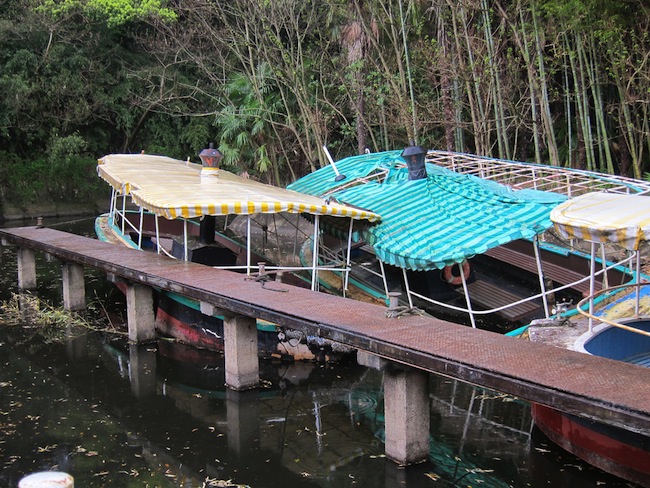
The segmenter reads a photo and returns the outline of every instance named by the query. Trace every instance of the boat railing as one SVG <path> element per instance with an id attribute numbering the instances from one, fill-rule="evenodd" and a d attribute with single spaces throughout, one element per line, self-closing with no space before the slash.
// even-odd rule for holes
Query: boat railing
<path id="1" fill-rule="evenodd" d="M 435 150 L 427 152 L 426 161 L 446 168 L 461 174 L 468 174 L 497 182 L 516 189 L 531 189 L 558 192 L 573 197 L 589 192 L 600 191 L 605 191 L 613 193 L 627 193 L 646 194 L 650 193 L 650 183 L 618 175 L 604 175 L 590 171 L 539 164 L 502 160 L 474 155 Z"/>
<path id="2" fill-rule="evenodd" d="M 114 188 L 112 192 L 111 203 L 109 213 L 112 223 L 116 225 L 117 220 L 119 219 L 122 234 L 125 235 L 127 226 L 139 236 L 142 231 L 132 223 L 130 219 L 127 218 L 127 212 L 131 211 L 126 209 L 127 194 L 123 192 L 117 192 Z M 118 197 L 122 196 L 122 202 L 121 209 L 118 205 Z"/>
<path id="3" fill-rule="evenodd" d="M 642 287 L 650 286 L 650 282 L 640 282 L 636 282 L 610 287 L 599 291 L 585 298 L 578 303 L 576 307 L 577 311 L 582 315 L 590 319 L 589 329 L 593 333 L 593 321 L 596 321 L 631 332 L 650 337 L 650 332 L 615 321 L 607 318 L 601 314 L 595 314 L 592 310 L 591 303 L 598 298 L 617 294 L 622 290 L 635 288 L 635 297 L 636 301 L 635 306 L 635 313 L 633 318 L 638 319 L 642 318 L 639 307 L 640 299 L 640 291 Z"/>
<path id="4" fill-rule="evenodd" d="M 243 265 L 234 265 L 212 266 L 213 268 L 234 271 L 244 271 L 248 274 L 255 271 L 258 275 L 270 272 L 286 272 L 295 273 L 304 272 L 317 273 L 321 271 L 330 271 L 339 273 L 344 277 L 343 292 L 345 296 L 347 282 L 345 278 L 351 269 L 351 265 L 346 265 L 346 258 L 341 251 L 332 250 L 321 244 L 319 248 L 319 256 L 325 257 L 326 262 L 322 263 L 317 262 L 302 266 L 270 265 L 262 262 Z M 145 214 L 154 215 L 141 207 L 139 213 L 139 226 L 134 224 L 126 215 L 130 212 L 136 215 L 134 210 L 127 210 L 124 201 L 121 210 L 117 202 L 117 195 L 114 193 L 110 212 L 111 224 L 117 228 L 121 228 L 122 235 L 126 235 L 127 225 L 137 237 L 132 244 L 138 249 L 142 249 L 143 227 L 143 218 Z M 155 220 L 156 252 L 177 260 L 177 256 L 172 255 L 160 242 L 160 234 L 158 226 L 158 219 L 156 216 Z M 185 242 L 184 248 L 187 249 L 187 219 L 183 219 L 184 227 L 183 233 Z M 313 237 L 308 237 L 306 242 L 313 242 Z M 117 226 L 118 218 L 121 225 Z"/>
<path id="5" fill-rule="evenodd" d="M 472 326 L 475 327 L 475 316 L 494 314 L 534 300 L 542 299 L 546 297 L 551 296 L 558 292 L 575 286 L 590 280 L 590 275 L 573 282 L 553 288 L 544 290 L 541 292 L 501 306 L 489 309 L 480 310 L 476 310 L 470 307 L 462 307 L 439 301 L 410 290 L 406 280 L 406 290 L 409 297 L 409 305 L 413 307 L 411 296 L 444 308 L 465 313 L 469 315 Z M 613 269 L 622 267 L 632 263 L 635 258 L 634 256 L 629 256 L 619 261 L 609 264 L 594 272 L 594 279 L 602 275 Z M 465 293 L 469 294 L 465 286 Z"/>
<path id="6" fill-rule="evenodd" d="M 314 269 L 310 266 L 272 266 L 258 263 L 256 266 L 252 264 L 249 266 L 244 265 L 226 266 L 211 266 L 215 269 L 232 270 L 245 270 L 249 269 L 253 271 L 289 271 L 291 272 L 296 271 L 311 271 Z M 317 266 L 316 270 L 322 270 L 342 272 L 350 272 L 350 267 L 338 267 L 335 265 L 328 265 L 326 264 Z"/>

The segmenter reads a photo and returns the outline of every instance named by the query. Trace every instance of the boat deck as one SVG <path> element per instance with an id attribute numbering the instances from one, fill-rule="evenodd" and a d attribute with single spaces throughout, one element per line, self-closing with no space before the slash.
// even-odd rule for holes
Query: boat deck
<path id="1" fill-rule="evenodd" d="M 170 291 L 211 304 L 229 312 L 258 318 L 333 340 L 373 353 L 390 361 L 455 378 L 598 421 L 650 436 L 650 369 L 522 340 L 418 315 L 403 315 L 398 318 L 387 318 L 385 307 L 351 300 L 277 283 L 272 288 L 239 274 L 120 247 L 100 241 L 47 228 L 26 227 L 0 230 L 2 242 L 47 253 L 62 260 L 96 268 L 130 281 Z"/>

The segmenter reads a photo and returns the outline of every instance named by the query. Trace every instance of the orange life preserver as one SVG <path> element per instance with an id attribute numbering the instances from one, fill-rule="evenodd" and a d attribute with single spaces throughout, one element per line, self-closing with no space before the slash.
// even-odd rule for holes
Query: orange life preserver
<path id="1" fill-rule="evenodd" d="M 454 276 L 453 272 L 453 268 L 457 265 L 446 266 L 443 270 L 443 277 L 446 282 L 453 286 L 458 286 L 462 284 L 464 275 L 465 282 L 469 278 L 471 271 L 469 262 L 465 259 L 462 264 L 462 271 L 463 275 Z"/>

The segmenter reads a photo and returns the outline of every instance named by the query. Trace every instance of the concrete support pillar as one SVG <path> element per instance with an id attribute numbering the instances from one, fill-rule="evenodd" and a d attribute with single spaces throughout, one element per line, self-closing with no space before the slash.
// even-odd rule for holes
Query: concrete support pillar
<path id="1" fill-rule="evenodd" d="M 83 266 L 79 264 L 65 262 L 62 267 L 63 281 L 63 299 L 64 309 L 69 311 L 84 310 L 86 306 L 85 299 L 85 291 L 84 274 Z"/>
<path id="2" fill-rule="evenodd" d="M 129 339 L 130 343 L 139 344 L 155 341 L 155 336 L 153 298 L 153 291 L 150 287 L 140 284 L 134 283 L 127 285 L 126 289 L 127 309 L 127 318 Z"/>
<path id="3" fill-rule="evenodd" d="M 427 461 L 429 454 L 429 436 L 430 418 L 428 374 L 420 370 L 408 367 L 400 368 L 390 368 L 384 374 L 385 445 L 386 456 L 399 464 L 406 465 Z"/>
<path id="4" fill-rule="evenodd" d="M 36 273 L 35 254 L 32 249 L 24 248 L 17 248 L 17 258 L 18 280 L 18 284 L 19 290 L 32 290 L 36 288 Z"/>
<path id="5" fill-rule="evenodd" d="M 258 345 L 256 319 L 239 315 L 227 315 L 224 319 L 224 336 L 225 370 L 226 385 L 230 388 L 236 390 L 244 390 L 257 387 L 259 383 L 259 370 Z"/>

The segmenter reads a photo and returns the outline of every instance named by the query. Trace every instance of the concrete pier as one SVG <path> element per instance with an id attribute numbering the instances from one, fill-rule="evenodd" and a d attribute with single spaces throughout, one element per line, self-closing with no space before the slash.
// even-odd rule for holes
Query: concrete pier
<path id="1" fill-rule="evenodd" d="M 156 337 L 154 324 L 155 318 L 153 304 L 153 290 L 148 286 L 136 283 L 129 283 L 126 288 L 127 308 L 127 317 L 129 341 L 134 344 L 140 344 L 155 341 Z"/>
<path id="2" fill-rule="evenodd" d="M 224 340 L 226 385 L 235 390 L 244 390 L 254 388 L 259 385 L 259 371 L 258 344 L 256 319 L 240 315 L 227 315 L 224 319 Z"/>
<path id="3" fill-rule="evenodd" d="M 65 310 L 74 311 L 82 310 L 86 309 L 85 294 L 84 269 L 82 265 L 68 262 L 64 262 L 62 269 L 63 293 L 63 302 Z"/>
<path id="4" fill-rule="evenodd" d="M 31 290 L 36 288 L 36 272 L 35 253 L 32 249 L 21 247 L 17 248 L 18 287 L 20 291 L 27 290 Z"/>
<path id="5" fill-rule="evenodd" d="M 402 465 L 407 465 L 426 461 L 429 456 L 429 435 L 430 419 L 429 396 L 428 373 L 414 368 L 398 366 L 384 369 L 385 447 L 386 457 Z"/>

